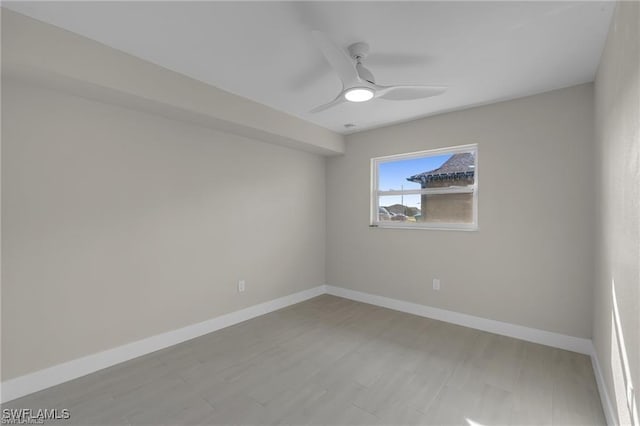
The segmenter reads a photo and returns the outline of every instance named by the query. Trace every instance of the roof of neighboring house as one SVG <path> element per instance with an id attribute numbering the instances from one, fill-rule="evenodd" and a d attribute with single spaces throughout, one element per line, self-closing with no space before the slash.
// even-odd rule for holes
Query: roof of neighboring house
<path id="1" fill-rule="evenodd" d="M 418 174 L 407 178 L 408 181 L 417 182 L 423 184 L 423 185 L 431 181 L 440 180 L 463 179 L 468 179 L 474 177 L 475 162 L 474 153 L 461 153 L 452 155 L 442 166 L 436 169 Z"/>

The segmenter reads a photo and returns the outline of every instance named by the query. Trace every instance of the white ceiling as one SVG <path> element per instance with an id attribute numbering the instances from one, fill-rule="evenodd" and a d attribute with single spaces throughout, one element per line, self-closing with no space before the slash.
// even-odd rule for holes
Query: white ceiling
<path id="1" fill-rule="evenodd" d="M 153 2 L 2 2 L 4 7 L 69 30 L 154 63 L 341 133 L 348 133 L 452 110 L 509 99 L 592 81 L 600 58 L 614 5 L 610 2 L 305 2 Z M 322 30 L 344 48 L 355 41 L 367 41 L 371 46 L 371 57 L 365 63 L 380 84 L 429 84 L 450 86 L 449 90 L 442 96 L 412 101 L 388 101 L 380 99 L 360 104 L 347 104 L 316 114 L 309 114 L 309 109 L 335 98 L 342 85 L 314 43 L 310 31 L 315 29 Z M 346 123 L 354 123 L 356 127 L 346 130 Z"/>

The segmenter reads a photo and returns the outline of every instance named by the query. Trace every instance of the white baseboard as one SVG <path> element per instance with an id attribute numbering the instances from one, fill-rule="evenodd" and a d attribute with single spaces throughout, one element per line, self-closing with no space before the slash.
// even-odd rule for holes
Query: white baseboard
<path id="1" fill-rule="evenodd" d="M 467 327 L 581 353 L 591 356 L 604 409 L 608 424 L 615 425 L 611 403 L 605 388 L 599 364 L 591 340 L 526 327 L 469 315 L 385 297 L 327 285 L 323 285 L 246 308 L 205 321 L 80 358 L 2 382 L 0 397 L 0 402 L 6 402 L 74 379 L 132 359 L 215 331 L 306 300 L 326 293 L 345 298 L 420 316 L 439 320 Z"/>
<path id="2" fill-rule="evenodd" d="M 223 315 L 205 321 L 167 332 L 101 352 L 80 358 L 2 382 L 1 387 L 0 401 L 5 402 L 63 383 L 137 357 L 183 342 L 250 319 L 303 301 L 326 293 L 326 286 L 322 285 L 307 290 L 289 295 Z"/>
<path id="3" fill-rule="evenodd" d="M 607 425 L 612 426 L 618 426 L 617 417 L 614 411 L 612 403 L 604 380 L 604 376 L 600 366 L 599 360 L 594 346 L 592 346 L 591 360 L 600 397 L 604 413 L 607 421 Z"/>
<path id="4" fill-rule="evenodd" d="M 591 340 L 527 327 L 441 309 L 390 298 L 327 285 L 327 293 L 337 296 L 399 311 L 421 316 L 493 333 L 584 354 L 591 355 L 593 346 Z"/>

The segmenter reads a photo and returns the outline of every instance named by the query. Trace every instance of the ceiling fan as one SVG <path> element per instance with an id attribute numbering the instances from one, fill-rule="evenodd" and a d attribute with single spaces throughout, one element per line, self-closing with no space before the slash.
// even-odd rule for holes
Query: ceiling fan
<path id="1" fill-rule="evenodd" d="M 309 112 L 314 113 L 320 112 L 346 102 L 364 102 L 377 98 L 389 100 L 414 100 L 439 95 L 448 89 L 444 86 L 404 85 L 383 86 L 376 84 L 374 76 L 362 63 L 369 53 L 369 44 L 362 42 L 354 43 L 348 47 L 349 57 L 344 50 L 339 47 L 323 33 L 319 31 L 312 31 L 313 36 L 318 46 L 331 66 L 341 79 L 343 87 L 341 91 L 334 100 L 314 108 Z"/>

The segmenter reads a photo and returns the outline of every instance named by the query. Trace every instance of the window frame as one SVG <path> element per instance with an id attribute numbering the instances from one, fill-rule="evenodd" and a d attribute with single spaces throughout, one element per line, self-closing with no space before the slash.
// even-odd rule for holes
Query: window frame
<path id="1" fill-rule="evenodd" d="M 467 231 L 478 231 L 478 174 L 478 143 L 460 145 L 392 155 L 371 158 L 370 209 L 369 226 L 373 228 L 440 230 Z M 378 170 L 380 164 L 395 161 L 447 154 L 467 153 L 474 152 L 474 184 L 467 187 L 398 190 L 378 191 Z M 423 222 L 419 224 L 403 222 L 378 221 L 379 198 L 383 196 L 421 194 L 452 194 L 454 193 L 473 193 L 472 206 L 473 210 L 472 215 L 473 219 L 472 223 L 451 223 L 441 222 L 433 223 Z"/>

